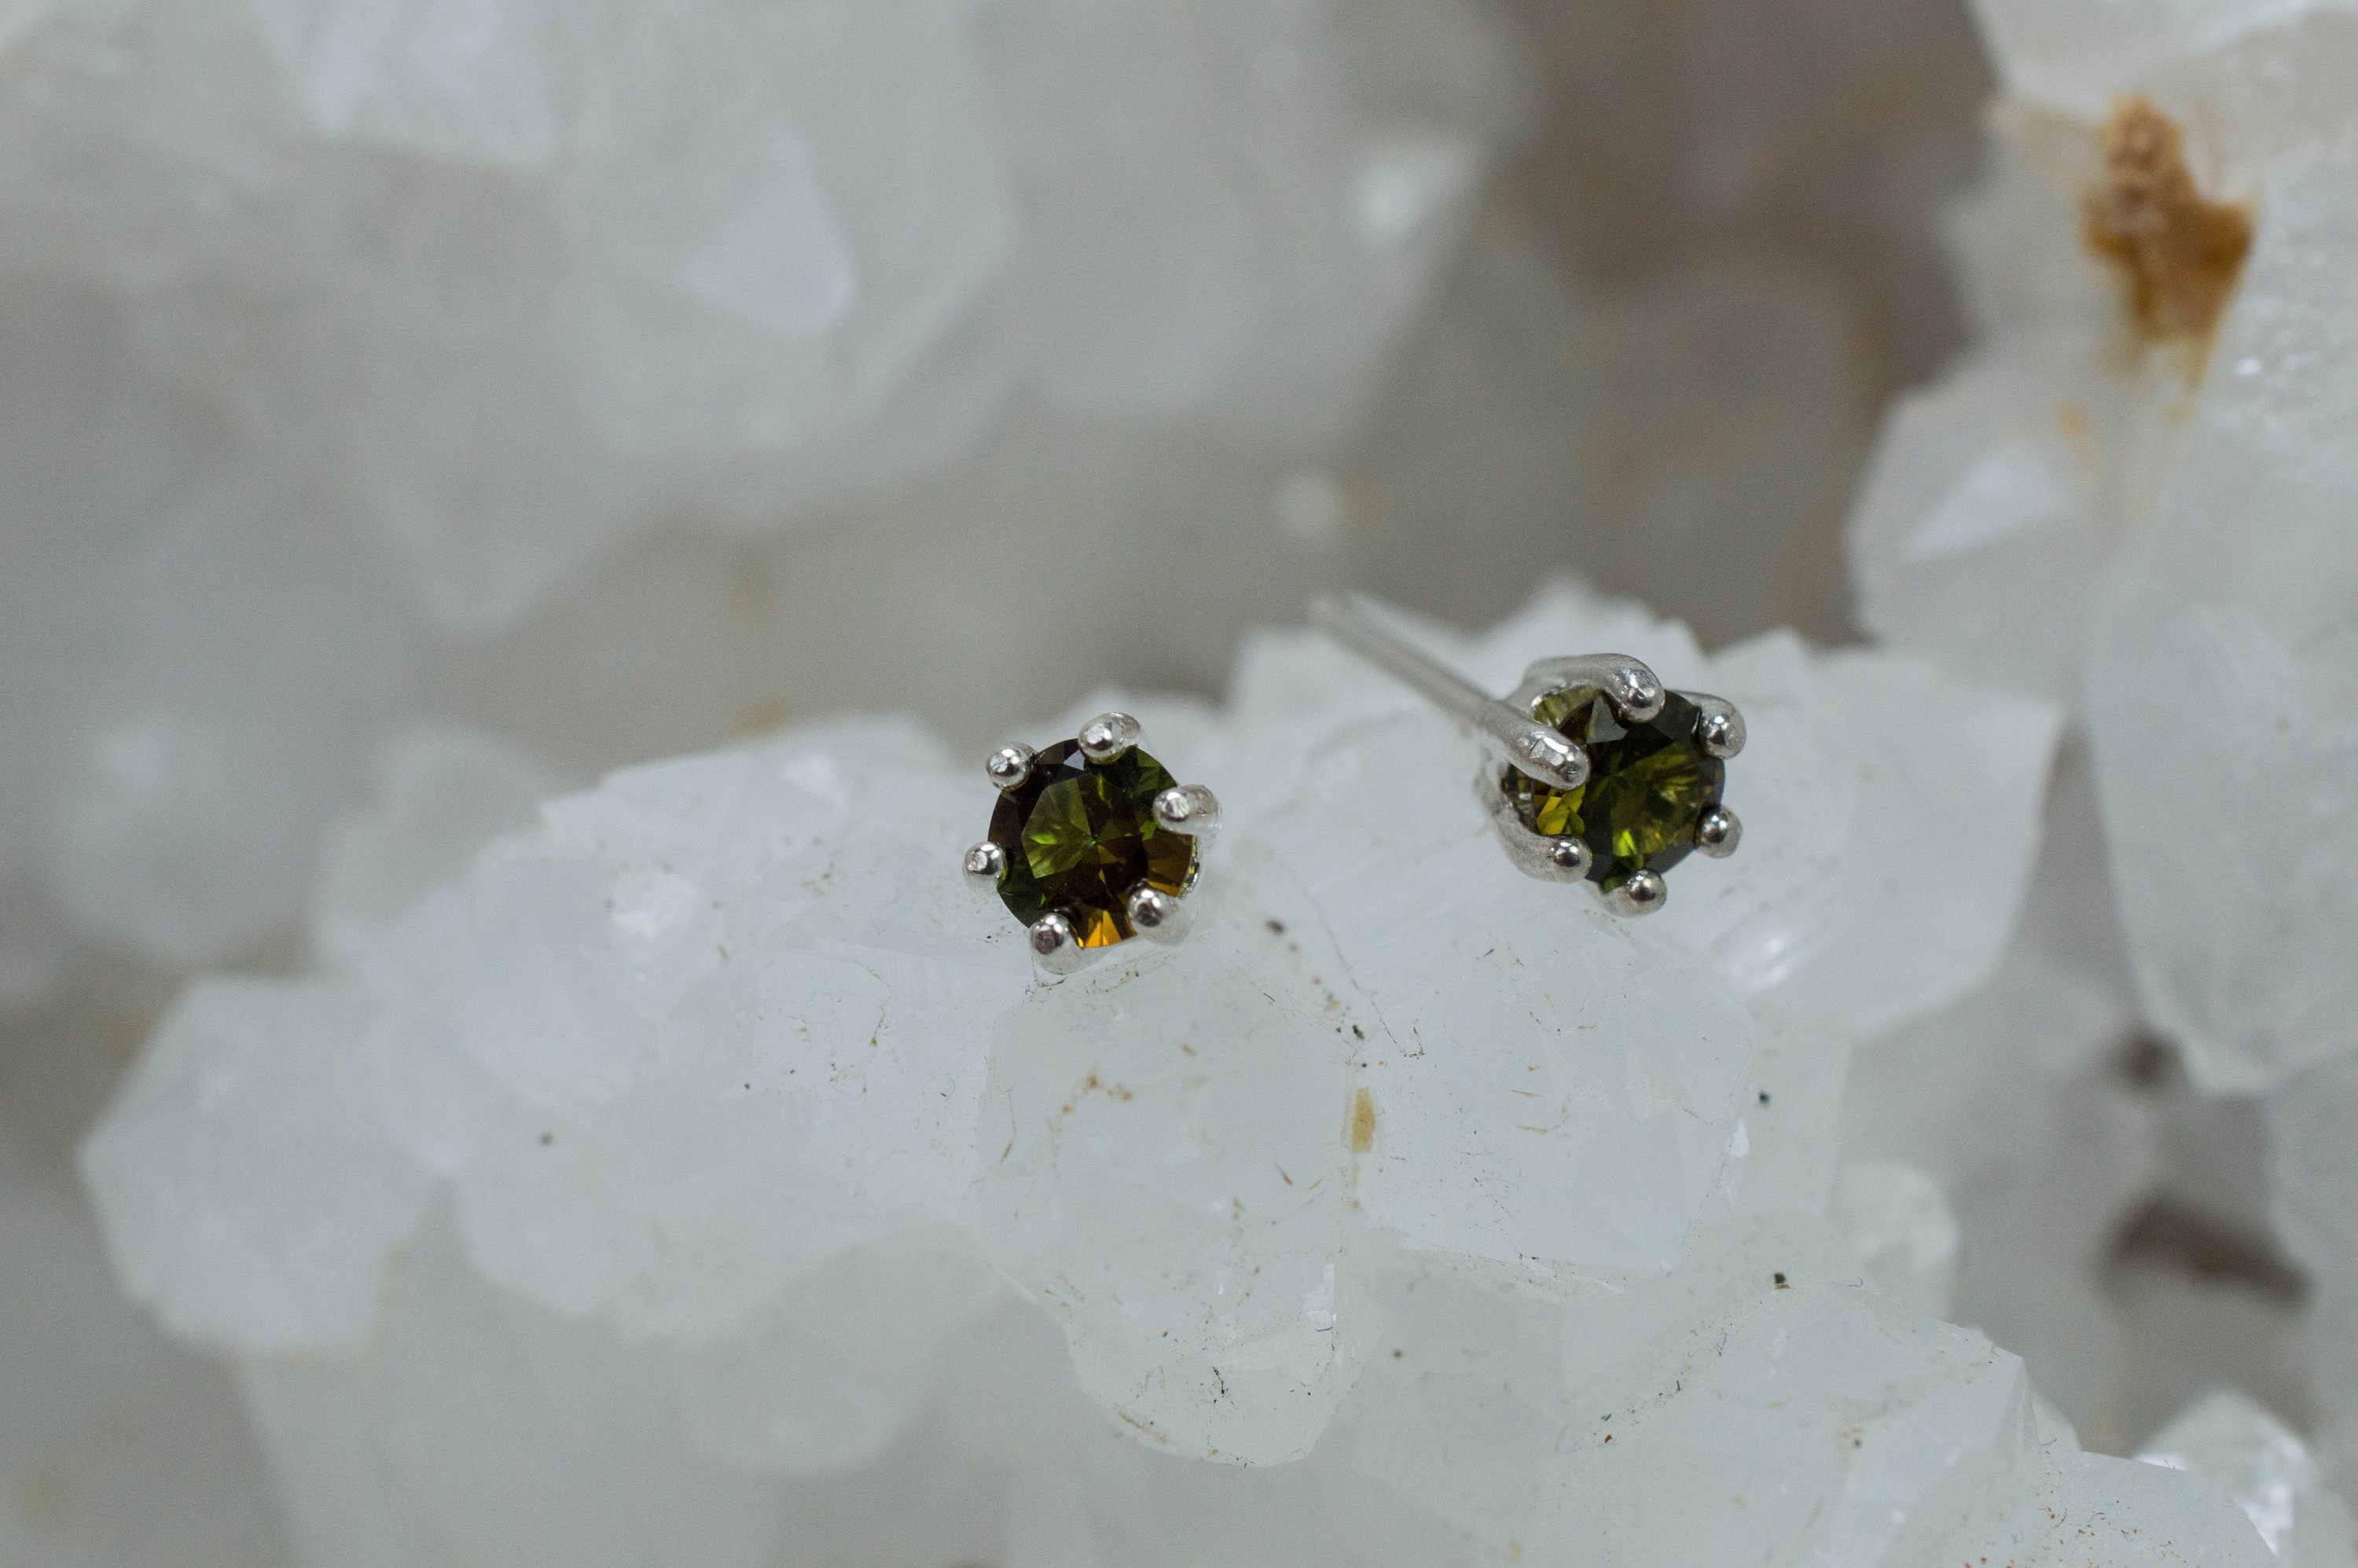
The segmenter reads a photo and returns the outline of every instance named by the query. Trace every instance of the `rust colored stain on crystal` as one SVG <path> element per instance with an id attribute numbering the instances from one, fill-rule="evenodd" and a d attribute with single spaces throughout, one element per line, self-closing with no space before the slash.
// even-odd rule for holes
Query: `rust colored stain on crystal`
<path id="1" fill-rule="evenodd" d="M 1371 1092 L 1362 1086 L 1355 1091 L 1350 1110 L 1347 1138 L 1349 1151 L 1354 1153 L 1366 1153 L 1372 1148 L 1376 1121 L 1376 1108 Z"/>
<path id="2" fill-rule="evenodd" d="M 2239 205 L 2208 200 L 2199 191 L 2185 157 L 2180 128 L 2142 96 L 2122 102 L 2103 127 L 2104 171 L 2084 202 L 2087 243 L 2120 269 L 2128 289 L 2130 308 L 2142 333 L 2156 340 L 2197 339 L 2209 335 L 2233 290 L 2252 242 L 2252 217 Z"/>

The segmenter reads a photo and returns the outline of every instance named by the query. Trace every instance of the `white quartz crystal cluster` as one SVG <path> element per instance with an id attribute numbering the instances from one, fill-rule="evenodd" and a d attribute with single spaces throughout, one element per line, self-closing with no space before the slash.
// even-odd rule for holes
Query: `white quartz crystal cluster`
<path id="1" fill-rule="evenodd" d="M 0 1563 L 435 1568 L 1668 1563 L 2351 1566 L 2358 1454 L 2358 10 L 2338 0 L 1972 0 L 2000 90 L 1978 183 L 1943 225 L 1971 346 L 1884 422 L 1846 535 L 1864 649 L 1757 634 L 1707 656 L 1684 625 L 1563 585 L 1484 635 L 1419 634 L 1496 690 L 1534 656 L 1613 647 L 1743 708 L 1739 854 L 1678 867 L 1664 913 L 1631 923 L 1510 869 L 1474 799 L 1475 746 L 1389 680 L 1286 622 L 1308 587 L 1350 577 L 1477 620 L 1563 562 L 1648 592 L 1717 640 L 1807 613 L 1877 382 L 1947 330 L 1860 308 L 1861 275 L 1917 267 L 1910 218 L 1939 182 L 1931 4 L 1562 7 L 1465 0 L 0 0 Z M 957 874 L 992 806 L 979 744 L 1054 739 L 1113 703 L 1141 713 L 1150 750 L 1225 802 L 1187 938 L 1040 984 L 1012 917 Z M 64 1170 L 128 1036 L 192 973 Z"/>
<path id="2" fill-rule="evenodd" d="M 1747 836 L 1736 859 L 1682 866 L 1666 913 L 1639 924 L 1511 869 L 1470 787 L 1479 752 L 1413 696 L 1304 633 L 1250 642 L 1227 705 L 1132 698 L 1158 757 L 1222 793 L 1227 817 L 1177 948 L 1127 947 L 1061 985 L 1035 981 L 1018 925 L 957 865 L 993 801 L 987 781 L 905 719 L 838 719 L 732 751 L 628 769 L 481 847 L 462 874 L 397 908 L 395 867 L 449 863 L 516 807 L 516 770 L 461 737 L 395 773 L 314 900 L 315 967 L 297 979 L 202 981 L 180 1000 L 81 1152 L 119 1276 L 178 1336 L 229 1352 L 309 1562 L 1161 1563 L 1741 1562 L 1935 1564 L 2004 1551 L 2021 1562 L 2260 1564 L 2267 1551 L 2222 1486 L 2084 1452 L 2012 1356 L 1941 1319 L 1957 1236 L 1937 1187 L 1909 1165 L 1841 1163 L 1837 1111 L 1851 1045 L 1968 994 L 1996 967 L 2026 892 L 2060 715 L 2051 703 L 1963 684 L 1902 654 L 1814 652 L 1779 633 L 1705 657 L 1682 626 L 1562 588 L 1477 642 L 1433 637 L 1488 684 L 1559 648 L 1614 646 L 1741 705 L 1755 739 L 1730 775 Z"/>
<path id="3" fill-rule="evenodd" d="M 1863 616 L 1880 636 L 1989 678 L 2080 703 L 2091 736 L 2114 876 L 2141 1002 L 2206 1087 L 2246 1093 L 2353 1043 L 2341 1002 L 2358 922 L 2358 810 L 2341 781 L 2352 750 L 2348 603 L 2358 567 L 2342 525 L 2358 464 L 2344 438 L 2358 393 L 2358 182 L 2344 145 L 2358 124 L 2358 16 L 2331 4 L 2154 5 L 2148 27 L 2124 27 L 2121 6 L 1985 0 L 1984 13 L 2010 92 L 1985 189 L 1953 215 L 1952 234 L 1981 339 L 1963 364 L 1892 418 L 1853 529 Z M 2109 223 L 2139 247 L 2125 262 L 2089 240 Z"/>
<path id="4" fill-rule="evenodd" d="M 1659 110 L 1691 65 L 1729 73 L 1774 27 L 1721 5 L 1700 38 L 1652 18 L 1600 55 L 1588 39 L 1533 41 L 1482 0 L 60 0 L 10 8 L 0 24 L 0 464 L 10 482 L 0 654 L 0 1007 L 35 1000 L 93 948 L 178 973 L 285 954 L 329 826 L 413 729 L 473 726 L 584 776 L 842 707 L 911 708 L 969 742 L 1032 700 L 1061 703 L 1096 674 L 1209 688 L 1246 626 L 1296 615 L 1305 589 L 1351 572 L 1470 618 L 1491 618 L 1529 585 L 1528 561 L 1573 559 L 1730 636 L 1832 603 L 1822 559 L 1877 385 L 1854 302 L 1816 271 L 1732 244 L 1574 275 L 1547 219 L 1496 194 L 1537 121 L 1534 82 L 1558 67 L 1608 75 L 1624 102 L 1597 131 L 1618 174 L 1596 249 L 1791 200 L 1781 142 L 1876 159 L 1876 182 L 1837 180 L 1855 223 L 1895 229 L 1928 199 L 1909 146 L 1886 152 L 1864 121 L 1829 140 L 1809 93 L 1775 105 L 1705 92 L 1686 148 Z M 1930 71 L 1898 26 L 1842 64 L 1844 81 Z"/>
<path id="5" fill-rule="evenodd" d="M 2267 1368 L 2266 1314 L 2244 1315 L 2203 1354 L 2284 1381 L 2321 1428 L 2321 1463 L 2346 1486 L 2358 1448 L 2358 1237 L 2352 1232 L 2351 1127 L 2358 1124 L 2358 538 L 2349 528 L 2358 459 L 2358 13 L 2332 0 L 1976 0 L 2002 89 L 1982 186 L 1951 214 L 1947 233 L 1975 341 L 1938 384 L 1904 400 L 1888 419 L 1851 524 L 1851 560 L 1862 619 L 1883 644 L 1913 650 L 1952 673 L 2063 702 L 2073 720 L 2029 916 L 1999 973 L 1968 1003 L 1864 1056 L 1847 1119 L 1862 1149 L 1908 1152 L 1944 1179 L 1964 1232 L 1958 1311 L 2028 1357 L 2043 1386 L 2088 1429 L 2124 1445 L 2152 1423 L 2124 1413 L 2125 1368 L 2169 1359 L 2168 1326 L 2129 1322 L 2106 1255 L 2153 1235 L 2136 1207 L 2158 1190 L 2190 1248 L 2236 1236 L 2234 1270 L 2307 1305 L 2307 1373 Z M 2156 1444 L 2240 1443 L 2278 1506 L 2234 1485 L 2273 1546 L 2292 1561 L 2346 1561 L 2346 1519 L 2289 1548 L 2290 1498 L 2314 1473 L 2267 1456 L 2285 1437 L 2248 1410 L 2206 1403 Z M 2191 1085 L 2176 1107 L 2120 1072 L 2140 1026 L 2166 1043 Z M 1952 1086 L 1945 1107 L 1923 1091 L 1932 1074 Z"/>
<path id="6" fill-rule="evenodd" d="M 1476 189 L 1530 101 L 1496 24 L 1461 0 L 1071 4 L 1065 0 L 62 0 L 0 17 L 0 449 L 9 478 L 8 571 L 0 575 L 1 1002 L 33 995 L 82 941 L 181 969 L 243 958 L 292 930 L 326 823 L 361 796 L 378 747 L 419 721 L 472 723 L 588 768 L 704 745 L 847 692 L 827 662 L 829 612 L 871 626 L 929 591 L 916 573 L 847 570 L 846 552 L 944 559 L 943 589 L 1022 584 L 1027 558 L 1095 527 L 1116 562 L 1165 531 L 1194 557 L 1241 532 L 1282 561 L 1279 500 L 1298 470 L 1303 528 L 1321 529 L 1316 460 L 1351 431 L 1462 234 Z M 944 622 L 951 645 L 996 636 L 981 596 Z M 1211 660 L 1256 609 L 1249 596 L 1183 655 Z M 1099 629 L 1083 622 L 1033 656 L 1075 664 Z M 952 528 L 980 535 L 986 568 L 931 542 Z M 876 586 L 860 604 L 819 589 L 863 574 Z M 761 542 L 800 533 L 838 542 L 770 555 Z"/>

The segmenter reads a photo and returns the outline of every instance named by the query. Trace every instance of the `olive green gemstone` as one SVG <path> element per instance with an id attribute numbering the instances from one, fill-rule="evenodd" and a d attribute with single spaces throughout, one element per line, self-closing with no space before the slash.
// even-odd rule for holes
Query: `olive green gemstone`
<path id="1" fill-rule="evenodd" d="M 1069 739 L 1037 752 L 1029 779 L 1001 795 L 988 835 L 1005 858 L 998 890 L 1007 908 L 1028 925 L 1053 912 L 1068 917 L 1081 947 L 1097 947 L 1127 939 L 1134 934 L 1127 914 L 1126 895 L 1141 881 L 1165 893 L 1183 894 L 1192 886 L 1198 870 L 1197 838 L 1163 828 L 1153 816 L 1152 801 L 1175 782 L 1160 762 L 1136 746 L 1105 764 L 1088 762 L 1076 741 Z"/>
<path id="2" fill-rule="evenodd" d="M 1655 719 L 1625 725 L 1600 690 L 1585 687 L 1551 695 L 1535 705 L 1532 716 L 1583 747 L 1590 762 L 1590 776 L 1581 788 L 1561 791 L 1509 767 L 1500 784 L 1524 826 L 1547 838 L 1578 838 L 1592 851 L 1589 879 L 1610 892 L 1639 870 L 1666 871 L 1694 850 L 1700 817 L 1722 800 L 1725 765 L 1709 753 L 1694 735 L 1701 713 L 1692 701 L 1671 693 Z"/>

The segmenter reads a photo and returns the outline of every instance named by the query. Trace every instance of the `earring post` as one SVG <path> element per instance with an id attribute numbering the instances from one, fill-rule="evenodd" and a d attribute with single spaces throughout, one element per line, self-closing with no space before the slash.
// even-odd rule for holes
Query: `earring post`
<path id="1" fill-rule="evenodd" d="M 1578 788 L 1586 781 L 1587 759 L 1582 749 L 1551 728 L 1485 691 L 1420 649 L 1387 624 L 1368 599 L 1357 594 L 1326 594 L 1313 601 L 1312 622 L 1347 648 L 1418 692 L 1445 713 L 1501 743 L 1512 766 L 1541 783 L 1565 789 Z"/>

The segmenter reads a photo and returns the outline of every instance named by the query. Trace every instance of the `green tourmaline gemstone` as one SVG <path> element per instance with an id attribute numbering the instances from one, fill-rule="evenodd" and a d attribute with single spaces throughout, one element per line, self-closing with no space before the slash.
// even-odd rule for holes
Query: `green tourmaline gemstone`
<path id="1" fill-rule="evenodd" d="M 1026 783 L 1001 795 L 988 835 L 1005 858 L 999 891 L 1007 908 L 1028 925 L 1053 911 L 1067 915 L 1082 947 L 1107 946 L 1133 935 L 1125 903 L 1128 892 L 1141 881 L 1166 893 L 1182 894 L 1191 887 L 1199 867 L 1196 838 L 1163 828 L 1152 815 L 1153 799 L 1175 782 L 1160 762 L 1135 746 L 1109 763 L 1091 763 L 1070 739 L 1039 751 Z"/>
<path id="2" fill-rule="evenodd" d="M 1699 818 L 1722 799 L 1725 768 L 1694 737 L 1700 713 L 1693 703 L 1672 693 L 1653 720 L 1625 726 L 1600 690 L 1584 687 L 1553 694 L 1536 704 L 1532 715 L 1585 749 L 1591 775 L 1581 788 L 1564 792 L 1508 768 L 1501 784 L 1523 824 L 1547 838 L 1579 838 L 1592 852 L 1589 878 L 1608 891 L 1618 887 L 1639 870 L 1666 871 L 1694 850 Z"/>

